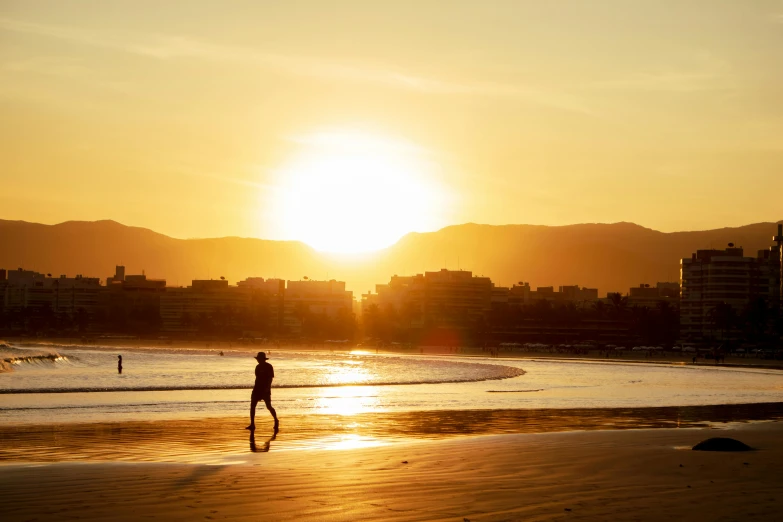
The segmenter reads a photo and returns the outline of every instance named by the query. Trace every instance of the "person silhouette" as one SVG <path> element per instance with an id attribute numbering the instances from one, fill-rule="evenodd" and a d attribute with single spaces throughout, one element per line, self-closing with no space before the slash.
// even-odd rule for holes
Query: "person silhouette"
<path id="1" fill-rule="evenodd" d="M 250 425 L 245 428 L 249 430 L 254 430 L 255 426 L 254 422 L 257 403 L 262 400 L 274 419 L 274 430 L 277 431 L 279 427 L 279 421 L 276 414 L 276 410 L 272 407 L 271 400 L 271 386 L 274 375 L 274 371 L 272 365 L 267 362 L 267 358 L 265 352 L 258 352 L 255 358 L 259 362 L 254 371 L 256 378 L 254 387 L 251 394 L 250 417 Z"/>
<path id="2" fill-rule="evenodd" d="M 122 356 L 120 355 L 118 355 L 118 367 L 117 365 L 118 370 L 118 374 L 122 374 L 122 368 L 123 370 L 122 363 Z"/>

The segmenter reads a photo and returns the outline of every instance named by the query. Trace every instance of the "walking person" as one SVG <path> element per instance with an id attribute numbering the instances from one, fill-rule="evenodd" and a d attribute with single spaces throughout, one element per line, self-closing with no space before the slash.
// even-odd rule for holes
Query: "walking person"
<path id="1" fill-rule="evenodd" d="M 122 374 L 122 368 L 123 370 L 122 361 L 122 355 L 118 355 L 118 367 L 117 365 L 118 370 L 118 374 Z"/>
<path id="2" fill-rule="evenodd" d="M 255 426 L 254 422 L 257 403 L 262 400 L 269 411 L 274 419 L 274 430 L 277 431 L 279 427 L 279 423 L 276 412 L 271 403 L 271 386 L 274 375 L 274 371 L 272 365 L 267 362 L 267 358 L 265 352 L 258 352 L 256 359 L 259 362 L 255 369 L 255 374 L 256 378 L 254 387 L 251 394 L 250 419 L 250 425 L 245 428 L 249 430 L 255 430 Z"/>

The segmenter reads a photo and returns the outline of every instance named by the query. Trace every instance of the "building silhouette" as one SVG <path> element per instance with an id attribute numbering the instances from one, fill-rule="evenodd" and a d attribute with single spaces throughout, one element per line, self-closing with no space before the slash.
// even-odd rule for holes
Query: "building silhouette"
<path id="1" fill-rule="evenodd" d="M 92 317 L 100 307 L 100 293 L 102 289 L 99 279 L 81 276 L 69 277 L 62 275 L 56 277 L 20 268 L 12 271 L 3 270 L 0 274 L 0 309 L 11 312 L 27 309 L 45 310 L 54 314 L 62 314 L 73 317 L 80 313 L 85 313 Z"/>
<path id="2" fill-rule="evenodd" d="M 675 308 L 679 306 L 680 296 L 680 282 L 659 282 L 654 286 L 647 284 L 641 284 L 637 287 L 633 287 L 629 289 L 628 298 L 628 306 L 632 307 L 637 306 L 651 308 L 656 308 L 661 303 L 666 303 Z"/>
<path id="3" fill-rule="evenodd" d="M 160 301 L 166 290 L 166 279 L 149 279 L 144 273 L 136 275 L 125 274 L 125 266 L 117 265 L 113 276 L 107 278 L 106 285 L 100 295 L 100 313 L 97 318 L 97 322 L 107 328 L 115 331 L 151 333 L 160 329 Z"/>
<path id="4" fill-rule="evenodd" d="M 333 280 L 323 281 L 306 279 L 297 281 L 286 281 L 283 316 L 284 327 L 287 332 L 293 334 L 303 334 L 303 327 L 308 317 L 314 315 L 334 320 L 353 317 L 353 292 L 345 290 L 345 282 Z"/>
<path id="5" fill-rule="evenodd" d="M 278 330 L 282 323 L 282 301 L 284 293 L 284 281 L 276 279 L 265 280 L 256 276 L 240 282 L 234 287 L 225 280 L 193 280 L 189 287 L 169 287 L 161 297 L 160 310 L 163 331 L 171 333 L 216 333 L 239 330 L 250 335 L 256 335 L 269 330 Z"/>
<path id="6" fill-rule="evenodd" d="M 726 249 L 699 250 L 690 257 L 681 260 L 680 332 L 682 339 L 697 341 L 716 336 L 716 331 L 726 328 L 717 316 L 716 311 L 730 307 L 734 314 L 739 314 L 754 301 L 760 299 L 771 305 L 777 304 L 780 296 L 780 257 L 777 247 L 771 247 L 767 250 L 759 250 L 756 257 L 745 256 L 742 247 L 735 247 L 731 242 Z"/>
<path id="7" fill-rule="evenodd" d="M 393 276 L 388 284 L 376 284 L 376 294 L 370 293 L 362 295 L 362 314 L 368 314 L 373 306 L 384 311 L 390 311 L 401 316 L 410 328 L 436 327 L 449 327 L 460 328 L 468 326 L 471 322 L 484 317 L 492 308 L 493 299 L 497 296 L 490 278 L 474 276 L 470 271 L 454 271 L 443 269 L 436 272 L 427 272 L 413 276 Z"/>

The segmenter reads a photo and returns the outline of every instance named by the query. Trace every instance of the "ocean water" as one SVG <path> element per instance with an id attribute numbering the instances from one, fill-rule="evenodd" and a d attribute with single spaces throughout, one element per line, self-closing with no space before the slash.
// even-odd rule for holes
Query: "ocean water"
<path id="1" fill-rule="evenodd" d="M 147 391 L 244 389 L 253 387 L 256 362 L 251 353 L 224 351 L 225 356 L 218 356 L 216 351 L 190 350 L 123 351 L 123 374 L 116 372 L 118 354 L 103 350 L 91 350 L 78 347 L 59 347 L 50 354 L 42 347 L 15 349 L 16 363 L 0 380 L 0 393 L 42 393 L 122 391 Z M 375 384 L 380 385 L 477 381 L 508 378 L 523 374 L 521 370 L 507 366 L 434 359 L 421 359 L 399 356 L 372 356 L 358 353 L 300 352 L 282 350 L 269 355 L 276 370 L 273 386 L 277 388 L 322 387 Z M 33 357 L 24 356 L 29 349 Z"/>
<path id="2" fill-rule="evenodd" d="M 783 372 L 771 370 L 660 364 L 644 364 L 556 360 L 471 358 L 463 357 L 273 350 L 269 359 L 275 370 L 272 399 L 279 415 L 353 415 L 378 412 L 602 408 L 633 408 L 783 402 Z M 203 418 L 246 415 L 255 362 L 251 354 L 228 351 L 221 357 L 213 351 L 150 349 L 112 351 L 83 346 L 10 346 L 0 348 L 5 371 L 0 372 L 0 425 L 44 423 Z M 123 374 L 117 374 L 117 353 L 123 353 Z M 260 405 L 259 418 L 267 415 Z"/>

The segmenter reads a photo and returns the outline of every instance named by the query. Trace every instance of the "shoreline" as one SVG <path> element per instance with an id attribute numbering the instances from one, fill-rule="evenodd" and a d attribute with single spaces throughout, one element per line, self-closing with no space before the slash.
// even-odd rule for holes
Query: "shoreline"
<path id="1" fill-rule="evenodd" d="M 609 358 L 594 354 L 580 355 L 568 353 L 551 353 L 542 351 L 510 352 L 502 351 L 495 358 L 479 348 L 462 348 L 456 352 L 449 348 L 434 346 L 404 349 L 360 347 L 342 347 L 317 343 L 286 344 L 282 345 L 241 343 L 234 341 L 180 340 L 165 341 L 158 339 L 94 339 L 92 343 L 70 338 L 6 338 L 1 340 L 29 347 L 51 345 L 52 349 L 74 347 L 98 351 L 112 352 L 122 350 L 142 352 L 152 350 L 218 356 L 219 352 L 252 355 L 259 351 L 270 353 L 275 351 L 349 353 L 408 356 L 474 358 L 496 361 L 509 360 L 526 360 L 610 363 L 673 365 L 679 366 L 745 368 L 775 370 L 783 370 L 783 361 L 753 357 L 727 357 L 725 362 L 719 364 L 703 359 L 692 362 L 692 354 L 685 355 L 673 353 L 656 354 L 648 357 L 645 352 L 624 351 L 622 356 Z"/>
<path id="2" fill-rule="evenodd" d="M 781 439 L 783 422 L 739 426 L 717 431 L 710 429 L 671 429 L 491 435 L 342 450 L 276 451 L 274 440 L 266 452 L 262 440 L 254 453 L 246 444 L 242 454 L 233 454 L 195 464 L 169 463 L 65 463 L 3 466 L 0 485 L 9 501 L 4 508 L 4 519 L 12 521 L 34 519 L 136 520 L 147 517 L 168 520 L 376 520 L 409 521 L 420 520 L 500 522 L 506 520 L 747 520 L 774 520 L 779 514 L 779 500 L 783 488 Z M 739 453 L 690 452 L 690 446 L 715 435 L 736 437 L 757 450 Z"/>

